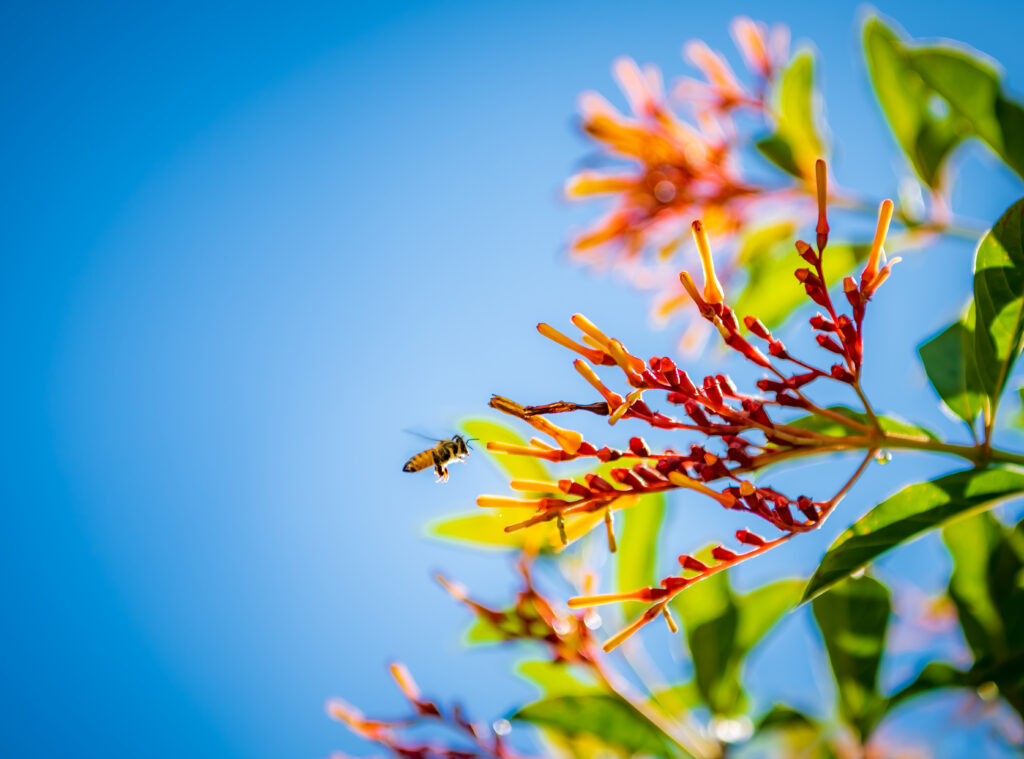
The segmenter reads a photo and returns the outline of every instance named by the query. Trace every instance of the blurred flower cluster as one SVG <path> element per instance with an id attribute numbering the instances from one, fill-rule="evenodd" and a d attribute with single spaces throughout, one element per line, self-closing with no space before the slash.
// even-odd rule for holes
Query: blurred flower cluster
<path id="1" fill-rule="evenodd" d="M 743 16 L 733 22 L 731 30 L 752 81 L 743 82 L 723 56 L 698 39 L 685 44 L 684 55 L 699 71 L 703 78 L 683 78 L 666 94 L 660 69 L 625 58 L 616 60 L 613 70 L 631 111 L 624 116 L 597 92 L 585 92 L 580 99 L 582 129 L 607 156 L 623 166 L 599 170 L 585 169 L 568 180 L 565 193 L 574 200 L 606 195 L 613 199 L 610 211 L 572 241 L 571 250 L 578 259 L 595 264 L 614 264 L 630 273 L 641 286 L 657 286 L 663 265 L 682 246 L 692 218 L 702 218 L 710 234 L 725 241 L 764 213 L 765 207 L 808 199 L 807 183 L 823 146 L 811 122 L 780 136 L 784 117 L 773 102 L 789 63 L 789 30 L 779 24 L 771 28 Z M 785 166 L 796 174 L 784 183 L 760 181 L 744 174 L 742 157 L 756 140 L 751 133 L 775 129 L 775 135 L 762 140 L 762 149 L 786 152 Z M 666 317 L 684 304 L 681 291 L 669 289 L 657 310 Z"/>

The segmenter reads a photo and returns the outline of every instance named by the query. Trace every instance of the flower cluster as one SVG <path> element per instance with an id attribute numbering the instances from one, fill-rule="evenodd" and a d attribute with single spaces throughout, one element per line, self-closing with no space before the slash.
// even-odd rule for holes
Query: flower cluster
<path id="1" fill-rule="evenodd" d="M 725 374 L 708 375 L 697 383 L 668 356 L 641 360 L 579 313 L 571 319 L 581 333 L 580 343 L 545 324 L 537 325 L 540 333 L 581 356 L 573 366 L 604 400 L 591 404 L 560 403 L 527 407 L 496 395 L 491 406 L 520 418 L 555 441 L 556 447 L 535 439 L 525 446 L 489 443 L 488 450 L 509 455 L 531 456 L 555 462 L 584 458 L 621 464 L 583 477 L 552 482 L 513 480 L 510 488 L 533 495 L 529 498 L 479 496 L 479 507 L 528 509 L 529 516 L 505 527 L 510 532 L 554 520 L 561 531 L 567 517 L 592 512 L 604 513 L 611 550 L 616 550 L 611 517 L 623 498 L 680 489 L 689 489 L 762 522 L 777 535 L 767 538 L 747 529 L 736 531 L 737 549 L 715 546 L 710 564 L 685 554 L 679 557 L 682 573 L 663 579 L 659 585 L 616 594 L 580 596 L 569 601 L 574 608 L 625 600 L 648 602 L 647 611 L 603 646 L 609 651 L 654 617 L 667 614 L 669 600 L 688 586 L 819 526 L 866 468 L 880 445 L 882 430 L 859 385 L 864 345 L 862 328 L 867 302 L 888 276 L 896 259 L 883 264 L 883 246 L 892 212 L 890 200 L 881 204 L 874 242 L 859 281 L 847 276 L 841 287 L 850 313 L 843 313 L 833 301 L 822 267 L 829 234 L 826 206 L 826 170 L 823 160 L 816 164 L 818 211 L 815 246 L 797 240 L 796 251 L 807 265 L 794 271 L 809 299 L 823 309 L 808 320 L 819 346 L 835 362 L 823 369 L 796 357 L 752 314 L 740 320 L 728 305 L 716 272 L 704 224 L 696 220 L 691 227 L 704 272 L 703 289 L 684 270 L 679 279 L 702 317 L 713 325 L 726 346 L 767 373 L 754 392 L 741 392 Z M 750 478 L 769 465 L 796 458 L 850 449 L 867 451 L 865 458 L 846 484 L 827 499 L 787 495 Z M 682 450 L 653 451 L 641 437 L 632 437 L 624 451 L 592 444 L 579 433 L 553 424 L 549 415 L 580 410 L 607 416 L 611 425 L 624 418 L 639 419 L 658 429 L 695 431 L 705 439 Z M 810 386 L 823 380 L 851 388 L 865 405 L 860 415 L 818 406 L 806 395 Z M 617 367 L 630 389 L 624 396 L 607 387 L 594 370 L 599 366 Z M 643 399 L 644 393 L 665 393 L 666 400 L 684 412 L 678 419 L 652 410 Z M 807 419 L 825 421 L 849 434 L 825 434 Z M 780 415 L 790 409 L 804 413 L 802 419 L 783 421 Z"/>
<path id="2" fill-rule="evenodd" d="M 505 739 L 511 728 L 506 720 L 498 720 L 489 726 L 471 722 L 457 705 L 447 710 L 424 697 L 404 665 L 391 664 L 391 673 L 413 709 L 412 717 L 390 720 L 368 719 L 358 710 L 338 698 L 327 704 L 328 713 L 345 724 L 353 733 L 408 759 L 466 759 L 485 756 L 501 759 L 518 759 L 519 755 L 510 748 Z M 537 589 L 533 580 L 528 556 L 519 563 L 521 586 L 511 607 L 506 609 L 492 608 L 469 597 L 462 586 L 439 576 L 437 581 L 459 602 L 466 606 L 489 636 L 505 642 L 528 640 L 540 644 L 547 650 L 551 662 L 561 665 L 576 665 L 610 688 L 616 687 L 608 680 L 610 676 L 599 661 L 597 643 L 591 631 L 596 615 L 565 610 L 559 613 Z M 446 728 L 460 746 L 418 740 L 410 737 L 415 728 L 430 726 Z"/>
<path id="3" fill-rule="evenodd" d="M 334 699 L 327 704 L 328 714 L 346 725 L 354 734 L 387 749 L 395 755 L 407 759 L 472 759 L 485 756 L 501 759 L 517 759 L 519 755 L 507 747 L 501 731 L 472 723 L 458 705 L 446 710 L 423 696 L 406 667 L 399 663 L 393 663 L 390 668 L 391 673 L 405 697 L 413 708 L 413 716 L 390 720 L 367 719 L 359 710 L 339 699 Z M 409 736 L 410 729 L 429 724 L 446 727 L 455 734 L 465 747 L 458 748 Z"/>
<path id="4" fill-rule="evenodd" d="M 585 92 L 580 99 L 582 129 L 612 158 L 627 165 L 606 171 L 586 169 L 567 180 L 566 196 L 578 199 L 604 195 L 616 199 L 609 212 L 571 242 L 571 250 L 578 258 L 593 263 L 614 262 L 628 266 L 639 279 L 647 279 L 639 255 L 646 250 L 656 252 L 656 261 L 668 259 L 685 239 L 688 220 L 701 217 L 711 233 L 720 238 L 735 232 L 750 220 L 761 202 L 786 200 L 806 194 L 800 185 L 771 186 L 744 178 L 740 166 L 740 154 L 750 135 L 741 135 L 733 115 L 746 110 L 765 126 L 776 120 L 769 96 L 788 58 L 788 30 L 780 25 L 770 29 L 743 16 L 733 21 L 732 34 L 754 81 L 745 86 L 722 55 L 698 40 L 688 42 L 683 55 L 702 73 L 703 79 L 686 78 L 673 88 L 674 99 L 684 107 L 685 116 L 674 111 L 656 66 L 640 66 L 630 58 L 619 58 L 612 69 L 632 112 L 625 116 L 596 92 Z M 669 296 L 658 310 L 665 316 L 682 305 L 679 292 Z"/>

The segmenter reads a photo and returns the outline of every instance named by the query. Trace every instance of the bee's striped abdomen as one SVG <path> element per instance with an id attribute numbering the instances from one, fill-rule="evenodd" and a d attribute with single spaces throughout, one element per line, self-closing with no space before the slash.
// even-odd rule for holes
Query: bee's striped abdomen
<path id="1" fill-rule="evenodd" d="M 434 465 L 434 449 L 428 449 L 417 454 L 409 459 L 403 467 L 403 472 L 414 472 L 422 470 L 430 466 Z"/>

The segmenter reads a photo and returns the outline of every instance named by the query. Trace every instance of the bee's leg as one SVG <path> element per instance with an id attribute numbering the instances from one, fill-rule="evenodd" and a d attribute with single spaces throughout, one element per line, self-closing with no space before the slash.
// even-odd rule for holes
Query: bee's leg
<path id="1" fill-rule="evenodd" d="M 435 463 L 435 473 L 437 474 L 437 478 L 436 482 L 446 482 L 448 478 L 448 474 L 447 470 L 443 464 L 439 463 Z"/>

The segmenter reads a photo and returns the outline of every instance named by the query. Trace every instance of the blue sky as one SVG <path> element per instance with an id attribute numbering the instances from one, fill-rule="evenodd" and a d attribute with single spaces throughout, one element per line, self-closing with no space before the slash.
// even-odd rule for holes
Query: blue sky
<path id="1" fill-rule="evenodd" d="M 872 100 L 856 47 L 857 5 L 775 2 L 767 18 L 758 3 L 492 3 L 35 5 L 2 10 L 0 57 L 4 97 L 0 238 L 4 259 L 0 323 L 8 365 L 3 432 L 5 520 L 0 559 L 8 595 L 0 660 L 6 690 L 0 741 L 9 755 L 317 757 L 360 746 L 322 712 L 332 694 L 378 711 L 400 707 L 384 668 L 393 656 L 406 660 L 427 691 L 468 702 L 479 716 L 496 716 L 531 694 L 505 675 L 512 654 L 463 653 L 458 638 L 466 620 L 429 578 L 436 568 L 464 578 L 498 601 L 511 580 L 503 557 L 473 554 L 423 539 L 424 522 L 470 506 L 476 493 L 502 487 L 478 456 L 444 487 L 398 472 L 418 444 L 403 428 L 449 435 L 458 420 L 483 409 L 491 392 L 536 402 L 578 395 L 581 388 L 565 354 L 536 335 L 537 320 L 560 324 L 580 310 L 647 356 L 671 351 L 673 333 L 650 331 L 643 295 L 568 266 L 563 254 L 568 229 L 588 217 L 559 201 L 560 184 L 586 152 L 572 125 L 575 97 L 585 87 L 613 94 L 609 63 L 623 53 L 681 74 L 680 46 L 692 36 L 727 49 L 727 20 L 741 12 L 791 25 L 795 39 L 812 39 L 823 57 L 827 112 L 839 147 L 833 166 L 842 183 L 876 196 L 890 191 L 901 167 Z M 968 294 L 971 247 L 957 242 L 902 263 L 874 310 L 867 384 L 878 405 L 957 436 L 957 427 L 938 413 L 911 350 L 951 318 Z M 928 2 L 883 6 L 915 36 L 955 36 L 1000 60 L 1016 93 L 1024 92 L 1019 10 L 1013 4 Z M 1021 185 L 979 150 L 969 150 L 953 207 L 972 218 L 992 219 L 1021 193 Z M 950 470 L 951 462 L 906 458 L 879 470 L 850 498 L 848 518 L 909 479 Z M 745 582 L 807 571 L 841 524 L 830 531 L 740 577 Z M 669 556 L 721 535 L 711 513 L 673 524 Z M 927 541 L 902 551 L 891 567 L 936 565 L 922 584 L 941 582 L 942 549 Z"/>

